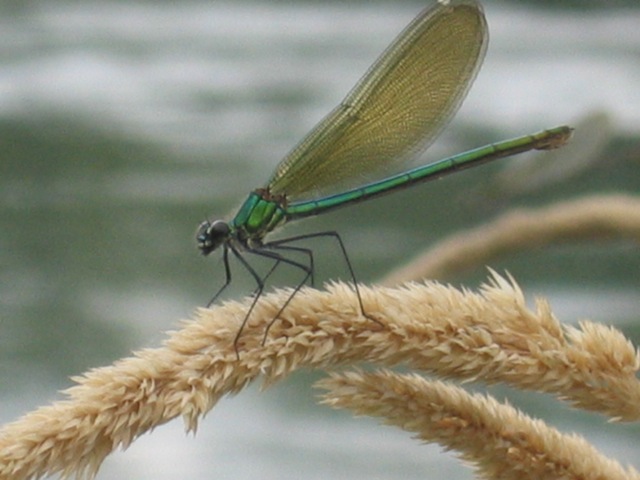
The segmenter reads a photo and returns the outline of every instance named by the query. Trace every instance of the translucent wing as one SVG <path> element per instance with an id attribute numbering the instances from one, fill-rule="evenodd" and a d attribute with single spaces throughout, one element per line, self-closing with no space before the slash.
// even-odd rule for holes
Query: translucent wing
<path id="1" fill-rule="evenodd" d="M 487 27 L 482 8 L 475 0 L 440 0 L 437 4 L 421 12 L 400 34 L 383 53 L 341 103 L 320 122 L 280 163 L 267 185 L 273 194 L 286 194 L 290 201 L 302 201 L 333 193 L 362 184 L 399 169 L 432 143 L 460 106 L 482 63 L 488 40 Z"/>

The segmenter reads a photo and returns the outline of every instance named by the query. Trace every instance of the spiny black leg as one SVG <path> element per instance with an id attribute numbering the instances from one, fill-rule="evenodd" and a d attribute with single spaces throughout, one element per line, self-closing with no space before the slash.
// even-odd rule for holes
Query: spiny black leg
<path id="1" fill-rule="evenodd" d="M 327 236 L 332 237 L 336 239 L 340 247 L 344 259 L 352 279 L 354 286 L 355 291 L 357 296 L 362 315 L 370 319 L 383 326 L 383 324 L 378 320 L 374 318 L 369 316 L 365 311 L 361 295 L 359 290 L 358 283 L 355 273 L 343 242 L 339 234 L 335 231 L 330 231 L 328 232 L 320 232 L 320 234 L 316 234 L 316 236 Z"/>
<path id="2" fill-rule="evenodd" d="M 363 316 L 383 327 L 385 326 L 382 322 L 366 313 L 358 285 L 357 279 L 343 242 L 339 234 L 334 231 L 327 231 L 300 235 L 267 243 L 258 248 L 250 249 L 246 252 L 274 260 L 274 264 L 265 276 L 261 278 L 237 249 L 230 245 L 228 247 L 253 277 L 257 285 L 253 300 L 247 313 L 234 340 L 234 348 L 239 361 L 239 355 L 238 342 L 249 317 L 264 289 L 265 282 L 282 262 L 301 270 L 305 273 L 304 278 L 299 282 L 273 319 L 267 326 L 263 338 L 262 345 L 264 346 L 269 331 L 271 327 L 306 282 L 311 278 L 313 284 L 314 270 L 314 258 L 312 250 L 301 247 L 295 247 L 287 244 L 297 241 L 320 237 L 333 237 L 338 243 L 352 280 L 360 309 Z M 309 265 L 284 257 L 278 250 L 294 251 L 306 255 L 309 261 Z M 231 278 L 228 262 L 228 253 L 226 247 L 223 256 L 227 278 L 225 284 L 211 302 L 213 302 L 229 283 Z"/>
<path id="3" fill-rule="evenodd" d="M 281 261 L 280 259 L 277 259 L 266 274 L 262 278 L 262 283 L 265 284 L 268 279 L 273 273 L 279 265 Z M 257 288 L 252 295 L 255 296 L 257 292 Z M 250 254 L 254 250 L 249 250 Z"/>
<path id="4" fill-rule="evenodd" d="M 364 308 L 362 298 L 359 290 L 358 283 L 355 273 L 343 242 L 339 234 L 335 231 L 331 231 L 327 232 L 322 232 L 316 236 L 322 236 L 323 233 L 326 236 L 330 236 L 336 239 L 340 246 L 344 259 L 349 271 L 353 281 L 354 287 L 358 300 L 362 315 L 372 321 L 373 321 L 382 327 L 386 326 L 380 321 L 372 316 L 367 314 Z"/>
<path id="5" fill-rule="evenodd" d="M 278 319 L 279 317 L 300 290 L 305 283 L 309 278 L 312 272 L 307 271 L 304 277 L 301 282 L 297 285 L 274 317 L 269 323 L 265 329 L 262 342 L 262 346 L 266 345 L 266 340 L 270 329 Z"/>
<path id="6" fill-rule="evenodd" d="M 221 288 L 217 292 L 211 299 L 207 304 L 207 307 L 210 307 L 217 299 L 220 295 L 227 287 L 231 281 L 231 272 L 228 257 L 228 247 L 225 243 L 223 253 L 223 262 L 225 270 L 225 281 Z"/>
<path id="7" fill-rule="evenodd" d="M 293 298 L 310 277 L 312 273 L 310 267 L 302 263 L 284 257 L 277 252 L 266 250 L 262 248 L 260 249 L 250 250 L 249 252 L 256 255 L 274 259 L 278 262 L 285 263 L 304 271 L 305 275 L 301 282 L 299 282 L 277 313 L 266 327 L 263 337 L 262 345 L 265 345 L 268 333 L 271 327 L 289 304 Z M 285 248 L 285 250 L 298 250 L 295 248 Z M 273 248 L 272 244 L 269 245 Z"/>
<path id="8" fill-rule="evenodd" d="M 273 245 L 275 243 L 286 243 L 320 237 L 331 237 L 337 240 L 354 285 L 354 289 L 357 296 L 360 309 L 363 316 L 383 327 L 384 327 L 384 324 L 375 318 L 367 314 L 364 307 L 358 286 L 358 282 L 355 273 L 340 235 L 335 231 L 326 231 L 322 232 L 319 232 L 294 236 L 274 242 L 270 242 L 269 245 Z"/>
<path id="9" fill-rule="evenodd" d="M 233 246 L 229 246 L 234 255 L 242 264 L 248 272 L 252 275 L 256 282 L 257 286 L 253 300 L 247 312 L 235 337 L 233 343 L 238 362 L 240 359 L 238 344 L 239 339 L 252 311 L 254 308 L 264 289 L 264 283 L 262 279 L 258 274 L 237 250 Z M 254 253 L 251 249 L 248 251 Z"/>
<path id="10" fill-rule="evenodd" d="M 305 248 L 297 247 L 277 247 L 283 249 L 301 252 L 305 254 L 309 257 L 310 261 L 310 267 L 312 271 L 311 277 L 313 283 L 313 258 L 311 250 Z M 283 260 L 279 255 L 278 258 L 272 257 L 268 257 L 276 259 L 274 263 L 266 274 L 262 278 L 262 282 L 266 284 L 266 282 Z M 261 247 L 248 250 L 249 253 L 255 253 L 260 250 L 266 247 L 267 249 L 272 244 L 270 243 Z M 254 296 L 256 292 L 254 290 L 253 294 Z M 274 242 L 277 244 L 278 242 Z"/>
<path id="11" fill-rule="evenodd" d="M 238 343 L 243 331 L 254 308 L 264 289 L 266 279 L 272 274 L 280 263 L 285 263 L 301 269 L 305 272 L 305 276 L 302 282 L 298 285 L 274 318 L 267 326 L 263 340 L 262 345 L 265 345 L 266 336 L 270 328 L 278 317 L 289 303 L 293 297 L 310 276 L 310 268 L 303 264 L 286 258 L 275 252 L 265 251 L 261 249 L 251 249 L 245 250 L 249 253 L 275 260 L 274 264 L 264 277 L 261 277 L 236 248 L 230 245 L 228 247 L 245 268 L 252 276 L 256 282 L 257 286 L 254 292 L 254 298 L 247 312 L 235 337 L 233 342 L 236 353 L 237 359 L 240 360 Z M 224 255 L 225 265 L 228 265 L 227 255 Z M 294 246 L 291 250 L 298 250 Z M 227 254 L 226 248 L 224 253 Z"/>
<path id="12" fill-rule="evenodd" d="M 309 248 L 299 247 L 287 245 L 289 243 L 289 239 L 283 239 L 281 240 L 274 241 L 263 245 L 262 249 L 285 250 L 292 251 L 301 253 L 307 256 L 308 260 L 308 267 L 310 271 L 310 285 L 314 288 L 315 280 L 315 271 L 313 251 Z"/>

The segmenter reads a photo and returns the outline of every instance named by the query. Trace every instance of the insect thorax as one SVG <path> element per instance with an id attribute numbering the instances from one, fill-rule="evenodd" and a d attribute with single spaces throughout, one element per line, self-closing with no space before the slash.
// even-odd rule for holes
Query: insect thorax
<path id="1" fill-rule="evenodd" d="M 257 189 L 250 194 L 241 207 L 231 223 L 232 228 L 235 232 L 235 236 L 243 244 L 255 242 L 260 243 L 264 236 L 285 222 L 286 197 L 283 195 L 272 195 L 268 189 Z"/>

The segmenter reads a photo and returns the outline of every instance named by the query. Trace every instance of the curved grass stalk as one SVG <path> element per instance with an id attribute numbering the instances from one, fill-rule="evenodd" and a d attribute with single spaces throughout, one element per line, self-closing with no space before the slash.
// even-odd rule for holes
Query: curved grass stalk
<path id="1" fill-rule="evenodd" d="M 473 466 L 478 478 L 509 480 L 570 479 L 593 480 L 640 480 L 640 473 L 630 467 L 626 469 L 616 462 L 604 456 L 580 436 L 562 433 L 540 421 L 531 418 L 507 404 L 500 403 L 488 396 L 467 393 L 464 389 L 438 381 L 429 381 L 416 375 L 402 375 L 384 370 L 375 372 L 354 371 L 333 375 L 316 383 L 317 387 L 327 390 L 321 402 L 335 408 L 348 409 L 356 414 L 381 418 L 383 422 L 416 434 L 417 439 L 427 442 L 437 442 L 446 449 L 454 451 L 462 459 Z"/>
<path id="2" fill-rule="evenodd" d="M 17 480 L 57 473 L 91 477 L 108 454 L 117 448 L 125 448 L 142 434 L 177 417 L 183 417 L 187 430 L 195 430 L 199 420 L 224 395 L 235 393 L 262 375 L 266 386 L 301 368 L 320 368 L 366 362 L 387 366 L 400 364 L 448 378 L 506 383 L 515 387 L 553 393 L 578 407 L 602 413 L 619 420 L 632 421 L 640 419 L 640 381 L 635 377 L 639 366 L 638 354 L 629 341 L 615 329 L 584 321 L 578 328 L 559 324 L 544 301 L 538 300 L 536 310 L 527 309 L 522 292 L 515 283 L 497 275 L 476 293 L 435 283 L 410 284 L 402 288 L 360 288 L 366 311 L 381 321 L 385 329 L 361 315 L 348 285 L 334 284 L 325 291 L 305 289 L 298 294 L 271 329 L 266 344 L 262 347 L 263 332 L 290 293 L 285 290 L 261 297 L 240 340 L 240 360 L 236 356 L 233 341 L 251 299 L 197 312 L 195 319 L 184 323 L 179 331 L 171 332 L 162 347 L 138 351 L 134 356 L 74 378 L 77 385 L 65 391 L 66 399 L 33 411 L 0 429 L 0 478 Z"/>
<path id="3" fill-rule="evenodd" d="M 617 195 L 598 195 L 565 202 L 542 208 L 513 210 L 482 226 L 455 234 L 430 247 L 425 253 L 389 274 L 380 282 L 384 285 L 393 286 L 407 281 L 428 278 L 445 279 L 465 270 L 490 264 L 493 258 L 518 251 L 525 251 L 543 246 L 573 241 L 614 240 L 619 241 L 624 239 L 640 243 L 640 196 Z"/>

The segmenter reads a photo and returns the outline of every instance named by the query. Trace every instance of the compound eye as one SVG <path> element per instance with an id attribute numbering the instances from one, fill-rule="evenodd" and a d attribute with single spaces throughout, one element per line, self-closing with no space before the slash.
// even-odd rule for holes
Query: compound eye
<path id="1" fill-rule="evenodd" d="M 228 239 L 230 231 L 230 229 L 227 223 L 220 220 L 218 220 L 213 222 L 205 221 L 200 224 L 196 233 L 196 238 L 197 246 L 203 255 L 207 255 L 216 249 Z"/>

